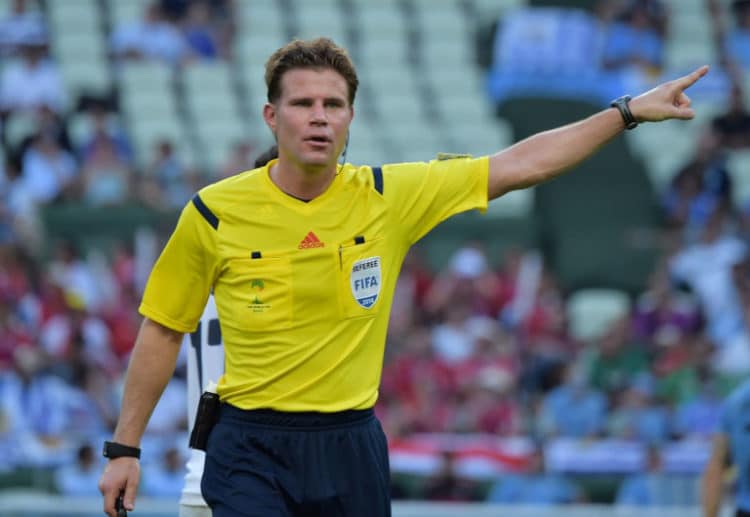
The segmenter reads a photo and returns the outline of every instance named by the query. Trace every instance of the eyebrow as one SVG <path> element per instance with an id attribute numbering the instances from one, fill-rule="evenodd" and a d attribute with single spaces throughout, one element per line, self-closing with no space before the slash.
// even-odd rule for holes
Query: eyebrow
<path id="1" fill-rule="evenodd" d="M 346 105 L 346 100 L 342 97 L 332 96 L 330 97 L 326 97 L 322 100 L 325 102 L 336 102 L 341 104 Z M 298 97 L 290 97 L 288 102 L 292 103 L 306 101 L 313 101 L 314 99 L 313 97 L 305 96 L 300 96 Z"/>

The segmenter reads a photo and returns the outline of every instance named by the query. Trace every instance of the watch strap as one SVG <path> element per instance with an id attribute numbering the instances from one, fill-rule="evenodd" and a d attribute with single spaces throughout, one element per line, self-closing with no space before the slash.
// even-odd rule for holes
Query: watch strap
<path id="1" fill-rule="evenodd" d="M 638 122 L 633 115 L 630 109 L 629 104 L 631 98 L 629 95 L 625 95 L 613 100 L 610 104 L 610 106 L 616 108 L 620 113 L 627 130 L 631 130 L 638 126 Z"/>
<path id="2" fill-rule="evenodd" d="M 105 441 L 103 448 L 103 456 L 110 459 L 115 459 L 121 457 L 132 457 L 140 460 L 141 452 L 141 448 L 125 445 L 117 442 Z"/>

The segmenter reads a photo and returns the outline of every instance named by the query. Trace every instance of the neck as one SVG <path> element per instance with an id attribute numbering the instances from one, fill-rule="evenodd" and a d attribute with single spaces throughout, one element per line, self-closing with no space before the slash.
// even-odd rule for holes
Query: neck
<path id="1" fill-rule="evenodd" d="M 279 157 L 278 161 L 270 168 L 269 173 L 271 180 L 285 193 L 302 200 L 312 200 L 325 192 L 335 177 L 337 170 L 337 164 L 322 166 L 304 167 Z"/>

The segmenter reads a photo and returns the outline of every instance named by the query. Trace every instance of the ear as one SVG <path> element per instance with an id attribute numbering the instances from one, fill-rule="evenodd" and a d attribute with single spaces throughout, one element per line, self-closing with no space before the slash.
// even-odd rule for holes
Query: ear
<path id="1" fill-rule="evenodd" d="M 276 109 L 274 105 L 270 103 L 266 103 L 263 108 L 263 118 L 273 134 L 276 135 Z"/>

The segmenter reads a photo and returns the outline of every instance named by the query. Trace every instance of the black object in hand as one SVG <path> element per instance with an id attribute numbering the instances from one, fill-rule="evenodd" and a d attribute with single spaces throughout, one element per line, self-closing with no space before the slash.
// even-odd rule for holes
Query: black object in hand
<path id="1" fill-rule="evenodd" d="M 122 493 L 117 497 L 115 505 L 115 509 L 117 512 L 117 517 L 127 517 L 127 512 L 124 507 L 123 497 Z"/>

